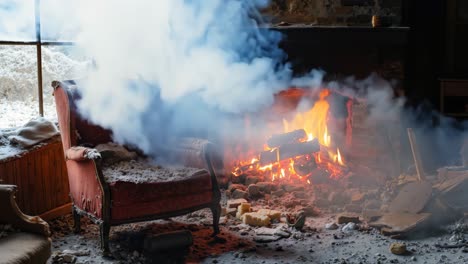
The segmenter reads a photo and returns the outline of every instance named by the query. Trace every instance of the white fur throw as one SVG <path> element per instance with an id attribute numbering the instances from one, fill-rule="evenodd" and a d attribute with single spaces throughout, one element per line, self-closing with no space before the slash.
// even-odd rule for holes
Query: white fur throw
<path id="1" fill-rule="evenodd" d="M 52 137 L 59 134 L 58 130 L 54 123 L 42 117 L 39 117 L 31 120 L 22 127 L 18 129 L 7 138 L 12 142 L 19 145 L 25 148 L 28 148 Z"/>

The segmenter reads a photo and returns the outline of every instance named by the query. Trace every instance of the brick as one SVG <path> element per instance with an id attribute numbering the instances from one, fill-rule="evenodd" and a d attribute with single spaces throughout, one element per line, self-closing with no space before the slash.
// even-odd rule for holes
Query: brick
<path id="1" fill-rule="evenodd" d="M 246 214 L 242 215 L 242 220 L 244 224 L 247 224 L 253 226 L 266 226 L 270 225 L 270 223 L 271 219 L 268 216 L 259 214 L 257 213 L 244 213 Z"/>
<path id="2" fill-rule="evenodd" d="M 245 199 L 241 198 L 241 199 L 228 200 L 227 203 L 227 207 L 230 208 L 237 208 L 240 204 L 244 203 L 248 203 L 249 202 Z"/>
<path id="3" fill-rule="evenodd" d="M 250 203 L 243 203 L 238 206 L 237 211 L 236 217 L 240 219 L 241 219 L 243 215 L 251 211 L 251 207 Z"/>
<path id="4" fill-rule="evenodd" d="M 267 216 L 272 220 L 280 220 L 281 216 L 281 212 L 276 210 L 264 209 L 259 209 L 257 212 L 258 214 Z"/>

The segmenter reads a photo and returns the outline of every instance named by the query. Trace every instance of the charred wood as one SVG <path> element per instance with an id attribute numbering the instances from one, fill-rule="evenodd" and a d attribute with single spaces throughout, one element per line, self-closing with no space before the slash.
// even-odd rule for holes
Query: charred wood
<path id="1" fill-rule="evenodd" d="M 314 156 L 306 158 L 306 157 L 296 160 L 294 164 L 294 171 L 300 176 L 305 176 L 310 174 L 317 166 L 317 164 L 314 157 L 312 157 Z"/>
<path id="2" fill-rule="evenodd" d="M 288 158 L 292 158 L 298 156 L 300 156 L 313 153 L 320 151 L 320 147 L 319 143 L 317 139 L 314 139 L 314 140 L 306 142 L 297 143 L 293 143 L 284 145 L 279 148 L 279 160 L 283 160 Z"/>
<path id="3" fill-rule="evenodd" d="M 304 129 L 299 129 L 291 132 L 280 134 L 275 134 L 270 137 L 267 141 L 267 144 L 270 148 L 277 147 L 287 144 L 303 141 L 307 139 L 307 135 Z"/>
<path id="4" fill-rule="evenodd" d="M 320 151 L 320 146 L 317 139 L 306 142 L 292 143 L 286 144 L 279 147 L 270 151 L 264 151 L 260 153 L 260 165 L 263 166 L 273 163 L 281 161 L 287 159 L 314 153 Z"/>
<path id="5" fill-rule="evenodd" d="M 279 159 L 279 154 L 278 149 L 272 149 L 274 150 L 263 151 L 260 153 L 260 157 L 259 160 L 260 166 L 264 166 L 269 164 L 277 162 Z"/>

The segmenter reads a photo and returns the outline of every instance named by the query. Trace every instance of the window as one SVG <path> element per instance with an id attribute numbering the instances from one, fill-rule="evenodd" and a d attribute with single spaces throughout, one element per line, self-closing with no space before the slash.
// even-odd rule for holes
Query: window
<path id="1" fill-rule="evenodd" d="M 37 77 L 38 79 L 37 69 L 36 48 L 33 46 L 0 46 L 0 128 L 17 127 L 22 125 L 31 118 L 39 115 L 39 109 Z"/>
<path id="2" fill-rule="evenodd" d="M 71 12 L 74 0 L 1 0 L 0 5 L 0 129 L 21 126 L 34 117 L 43 116 L 52 120 L 56 120 L 56 114 L 51 85 L 51 80 L 61 80 L 78 78 L 86 66 L 87 60 L 73 51 L 73 43 L 65 40 L 70 38 L 76 29 Z M 65 18 L 71 23 L 55 23 Z M 50 6 L 54 6 L 53 10 L 47 7 L 41 10 L 40 6 Z M 64 12 L 55 12 L 59 7 L 63 7 Z"/>

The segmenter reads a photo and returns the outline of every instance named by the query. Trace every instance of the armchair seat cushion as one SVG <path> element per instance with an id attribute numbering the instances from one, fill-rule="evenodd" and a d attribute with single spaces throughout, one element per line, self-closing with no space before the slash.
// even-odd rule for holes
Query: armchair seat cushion
<path id="1" fill-rule="evenodd" d="M 47 237 L 36 234 L 25 232 L 19 232 L 8 235 L 7 237 L 0 239 L 0 264 L 12 263 L 19 264 L 25 263 L 29 264 L 40 263 L 46 263 L 46 262 L 51 254 L 51 240 Z"/>
<path id="2" fill-rule="evenodd" d="M 103 168 L 103 173 L 110 188 L 112 204 L 111 216 L 114 224 L 129 218 L 144 217 L 151 215 L 160 214 L 182 210 L 204 204 L 209 204 L 212 200 L 212 187 L 210 174 L 206 170 L 193 168 L 184 167 L 172 168 L 153 165 L 147 161 L 132 161 L 120 162 L 108 167 Z"/>

